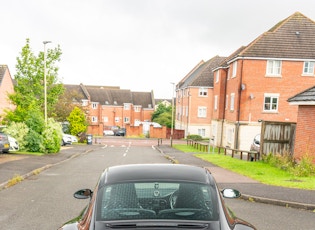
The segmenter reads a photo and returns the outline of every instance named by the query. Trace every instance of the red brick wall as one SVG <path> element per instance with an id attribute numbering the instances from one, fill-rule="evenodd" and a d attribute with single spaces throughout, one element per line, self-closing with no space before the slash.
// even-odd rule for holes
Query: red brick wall
<path id="1" fill-rule="evenodd" d="M 299 159 L 302 155 L 308 154 L 314 157 L 315 159 L 315 140 L 314 136 L 315 130 L 315 124 L 314 120 L 315 114 L 315 106 L 298 106 L 298 113 L 296 129 L 295 143 L 294 150 L 294 157 Z"/>

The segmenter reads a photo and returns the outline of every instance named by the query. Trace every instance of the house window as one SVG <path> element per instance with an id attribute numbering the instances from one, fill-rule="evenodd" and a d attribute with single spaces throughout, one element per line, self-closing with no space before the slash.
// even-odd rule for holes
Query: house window
<path id="1" fill-rule="evenodd" d="M 124 123 L 129 123 L 130 121 L 129 117 L 124 117 Z"/>
<path id="2" fill-rule="evenodd" d="M 203 136 L 201 137 L 205 137 L 205 129 L 198 129 L 198 135 Z"/>
<path id="3" fill-rule="evenodd" d="M 279 76 L 281 73 L 281 61 L 279 60 L 268 60 L 267 63 L 267 71 L 266 71 L 268 76 Z"/>
<path id="4" fill-rule="evenodd" d="M 207 108 L 205 107 L 198 107 L 198 117 L 202 117 L 205 118 L 207 114 Z"/>
<path id="5" fill-rule="evenodd" d="M 97 116 L 92 116 L 92 122 L 97 122 L 98 120 Z"/>
<path id="6" fill-rule="evenodd" d="M 230 110 L 233 111 L 234 111 L 235 99 L 235 95 L 233 92 L 230 97 Z"/>
<path id="7" fill-rule="evenodd" d="M 207 96 L 208 90 L 207 88 L 200 88 L 199 91 L 199 96 L 205 96 L 203 97 Z"/>
<path id="8" fill-rule="evenodd" d="M 226 111 L 228 108 L 229 97 L 230 96 L 226 95 L 225 108 Z"/>
<path id="9" fill-rule="evenodd" d="M 130 110 L 130 104 L 128 103 L 124 103 L 124 110 Z"/>
<path id="10" fill-rule="evenodd" d="M 109 122 L 108 121 L 108 117 L 103 117 L 104 124 L 105 123 Z"/>
<path id="11" fill-rule="evenodd" d="M 186 117 L 188 117 L 188 106 L 186 106 Z"/>
<path id="12" fill-rule="evenodd" d="M 219 96 L 215 95 L 214 100 L 214 110 L 217 110 L 218 101 L 218 97 Z"/>
<path id="13" fill-rule="evenodd" d="M 218 69 L 216 72 L 215 79 L 216 84 L 218 82 L 219 82 L 220 73 Z"/>
<path id="14" fill-rule="evenodd" d="M 279 95 L 280 94 L 265 94 L 264 97 L 264 111 L 267 112 L 276 112 L 278 111 Z"/>
<path id="15" fill-rule="evenodd" d="M 232 69 L 233 67 L 232 72 L 233 70 L 232 74 L 232 78 L 235 77 L 236 77 L 237 71 L 237 61 L 235 61 L 234 63 L 233 61 L 233 65 Z"/>
<path id="16" fill-rule="evenodd" d="M 98 103 L 94 102 L 92 104 L 92 109 L 97 109 L 98 105 Z"/>
<path id="17" fill-rule="evenodd" d="M 115 122 L 119 122 L 120 120 L 120 118 L 119 117 L 115 117 Z"/>
<path id="18" fill-rule="evenodd" d="M 134 111 L 136 112 L 140 112 L 141 110 L 141 106 L 134 106 Z"/>
<path id="19" fill-rule="evenodd" d="M 82 106 L 87 106 L 88 104 L 88 100 L 82 100 Z"/>
<path id="20" fill-rule="evenodd" d="M 234 131 L 233 128 L 228 128 L 227 133 L 227 141 L 230 145 L 232 143 L 233 139 L 233 135 Z"/>
<path id="21" fill-rule="evenodd" d="M 307 62 L 304 62 L 303 73 L 305 75 L 313 75 L 314 73 L 314 62 L 309 61 L 305 61 Z"/>

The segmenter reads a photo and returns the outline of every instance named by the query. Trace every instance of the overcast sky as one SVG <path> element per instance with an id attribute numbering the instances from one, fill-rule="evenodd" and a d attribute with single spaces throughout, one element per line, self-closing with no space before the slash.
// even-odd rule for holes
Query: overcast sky
<path id="1" fill-rule="evenodd" d="M 198 63 L 202 60 L 206 61 L 216 55 L 225 56 L 229 55 L 241 46 L 246 45 L 280 21 L 298 11 L 315 21 L 315 0 L 288 0 L 284 1 L 268 0 L 261 1 L 253 0 L 121 0 L 1 0 L 0 15 L 1 28 L 0 47 L 0 64 L 7 64 L 13 79 L 15 73 L 16 57 L 20 56 L 21 50 L 29 37 L 32 50 L 36 55 L 43 50 L 43 41 L 48 40 L 53 42 L 46 47 L 53 48 L 59 44 L 63 53 L 59 65 L 59 77 L 64 84 L 76 84 L 114 86 L 118 86 L 122 89 L 145 92 L 154 91 L 155 98 L 171 98 L 173 94 L 171 82 L 177 83 Z"/>

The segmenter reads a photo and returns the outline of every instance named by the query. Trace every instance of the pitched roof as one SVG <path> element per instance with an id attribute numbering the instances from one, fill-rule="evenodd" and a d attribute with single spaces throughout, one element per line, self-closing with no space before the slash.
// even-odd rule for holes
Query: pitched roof
<path id="1" fill-rule="evenodd" d="M 126 103 L 130 103 L 134 105 L 140 105 L 144 108 L 153 108 L 154 105 L 153 100 L 153 92 L 133 92 L 129 90 L 125 89 L 120 89 L 119 87 L 103 86 L 97 86 L 85 85 L 82 84 L 78 85 L 65 85 L 65 87 L 68 91 L 73 90 L 77 91 L 82 98 L 88 100 L 92 102 L 98 102 L 102 105 L 107 105 L 122 106 Z"/>
<path id="2" fill-rule="evenodd" d="M 238 56 L 249 57 L 274 58 L 302 59 L 315 59 L 315 22 L 305 16 L 299 12 L 294 13 L 294 14 L 280 22 L 249 44 L 244 50 L 240 52 Z"/>
<path id="3" fill-rule="evenodd" d="M 8 65 L 0 65 L 0 85 L 2 81 L 6 71 L 8 67 L 6 66 Z"/>
<path id="4" fill-rule="evenodd" d="M 201 61 L 196 67 L 177 84 L 177 88 L 185 88 L 189 86 L 211 87 L 213 87 L 213 74 L 212 70 L 225 60 L 225 57 L 216 56 L 205 62 Z"/>
<path id="5" fill-rule="evenodd" d="M 315 103 L 315 86 L 312 87 L 288 99 L 288 102 L 291 104 L 296 104 L 305 105 L 310 104 L 314 105 Z"/>

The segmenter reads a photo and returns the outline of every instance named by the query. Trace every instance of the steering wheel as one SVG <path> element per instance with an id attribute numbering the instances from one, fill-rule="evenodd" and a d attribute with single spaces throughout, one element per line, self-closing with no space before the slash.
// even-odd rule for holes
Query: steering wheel
<path id="1" fill-rule="evenodd" d="M 175 190 L 171 195 L 169 199 L 169 201 L 171 209 L 174 209 L 175 207 L 176 202 L 178 197 L 178 190 Z"/>

